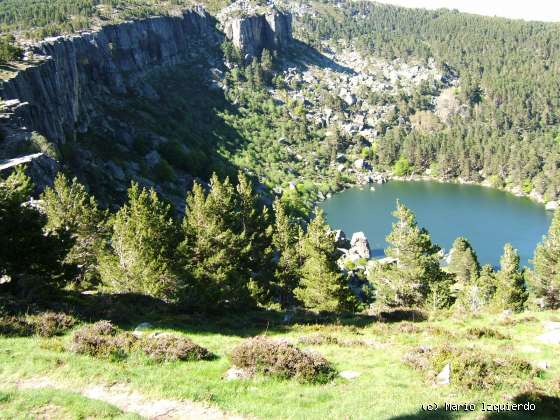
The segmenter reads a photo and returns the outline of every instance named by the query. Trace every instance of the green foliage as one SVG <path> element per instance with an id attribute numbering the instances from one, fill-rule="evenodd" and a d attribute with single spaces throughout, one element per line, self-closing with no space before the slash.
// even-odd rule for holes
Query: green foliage
<path id="1" fill-rule="evenodd" d="M 537 247 L 535 251 L 534 261 L 533 285 L 536 296 L 542 300 L 542 306 L 546 308 L 556 309 L 560 307 L 560 210 L 556 210 L 550 227 L 548 233 Z"/>
<path id="2" fill-rule="evenodd" d="M 65 259 L 66 263 L 74 266 L 78 272 L 77 281 L 84 284 L 94 284 L 99 283 L 98 260 L 99 253 L 104 249 L 108 233 L 108 228 L 106 224 L 107 214 L 99 209 L 95 198 L 88 193 L 83 185 L 75 178 L 71 182 L 60 172 L 56 178 L 52 187 L 48 187 L 42 195 L 43 209 L 47 217 L 48 222 L 45 228 L 47 232 L 53 232 L 64 231 L 69 233 L 72 245 Z"/>
<path id="3" fill-rule="evenodd" d="M 412 170 L 410 164 L 410 162 L 403 156 L 401 156 L 398 161 L 395 162 L 393 170 L 394 175 L 399 176 L 405 176 L 411 174 Z"/>
<path id="4" fill-rule="evenodd" d="M 496 309 L 510 309 L 516 311 L 522 311 L 528 298 L 528 293 L 525 280 L 525 271 L 520 269 L 520 259 L 517 251 L 510 244 L 506 244 L 504 248 L 504 253 L 500 260 L 500 270 L 497 274 L 497 287 L 493 303 Z"/>
<path id="5" fill-rule="evenodd" d="M 0 37 L 0 64 L 16 60 L 21 56 L 22 52 L 21 48 L 15 45 L 15 39 L 12 35 L 8 34 L 2 34 Z"/>
<path id="6" fill-rule="evenodd" d="M 382 266 L 373 271 L 371 278 L 377 290 L 377 298 L 380 303 L 390 306 L 398 306 L 411 307 L 423 305 L 431 294 L 433 304 L 437 307 L 450 305 L 450 299 L 449 280 L 440 269 L 438 255 L 440 248 L 432 243 L 429 234 L 426 229 L 418 227 L 414 213 L 397 201 L 397 208 L 393 215 L 397 220 L 386 240 L 390 246 L 384 251 L 387 256 L 395 259 L 396 263 Z"/>
<path id="7" fill-rule="evenodd" d="M 496 277 L 493 269 L 490 265 L 486 265 L 481 268 L 479 276 L 471 279 L 471 280 L 460 288 L 454 307 L 455 310 L 463 314 L 476 314 L 480 312 L 489 305 L 492 301 L 498 285 Z"/>
<path id="8" fill-rule="evenodd" d="M 18 168 L 5 181 L 0 180 L 0 277 L 7 286 L 20 295 L 32 294 L 35 288 L 48 284 L 56 284 L 64 281 L 63 259 L 67 250 L 67 235 L 63 232 L 44 232 L 44 228 L 47 222 L 46 217 L 33 206 L 27 203 L 33 190 L 32 182 L 25 174 L 23 168 Z"/>
<path id="9" fill-rule="evenodd" d="M 290 344 L 269 339 L 265 337 L 255 337 L 245 341 L 233 349 L 230 355 L 230 359 L 235 366 L 256 372 L 274 376 L 284 379 L 294 378 L 304 383 L 326 383 L 333 379 L 337 372 L 325 358 L 318 354 L 305 352 Z"/>
<path id="10" fill-rule="evenodd" d="M 179 240 L 179 227 L 172 215 L 171 206 L 163 202 L 153 190 L 142 189 L 134 182 L 128 191 L 128 201 L 116 214 L 112 223 L 112 234 L 110 244 L 110 253 L 106 253 L 100 260 L 100 270 L 103 283 L 110 289 L 122 292 L 140 293 L 164 299 L 171 299 L 177 296 L 177 280 L 174 270 L 174 262 L 175 250 Z"/>
<path id="11" fill-rule="evenodd" d="M 294 290 L 297 286 L 299 282 L 300 270 L 302 263 L 302 258 L 301 251 L 299 247 L 303 236 L 303 232 L 301 226 L 287 212 L 286 207 L 281 200 L 276 200 L 273 207 L 275 219 L 272 241 L 277 254 L 277 259 L 274 276 L 275 280 L 275 285 L 274 295 L 278 296 L 281 307 L 288 307 L 294 303 Z"/>
<path id="12" fill-rule="evenodd" d="M 477 279 L 479 275 L 480 267 L 476 254 L 470 243 L 465 238 L 461 237 L 455 240 L 452 247 L 448 269 L 449 272 L 454 274 L 457 283 L 461 286 L 463 286 Z"/>
<path id="13" fill-rule="evenodd" d="M 253 254 L 249 241 L 251 240 L 250 225 L 244 225 L 247 216 L 251 217 L 246 211 L 252 212 L 253 209 L 241 209 L 242 202 L 235 188 L 227 178 L 222 183 L 215 174 L 211 180 L 209 194 L 197 182 L 187 197 L 186 212 L 183 222 L 183 240 L 179 247 L 179 252 L 181 263 L 188 279 L 183 296 L 185 302 L 208 307 L 227 306 L 239 307 L 243 305 L 251 305 L 252 299 L 250 290 L 251 268 L 243 263 L 258 257 L 258 253 Z"/>
<path id="14" fill-rule="evenodd" d="M 531 366 L 528 361 L 510 355 L 495 355 L 481 350 L 470 348 L 462 348 L 445 344 L 432 348 L 421 347 L 405 356 L 405 361 L 408 365 L 425 372 L 428 379 L 433 380 L 436 376 L 448 363 L 451 367 L 451 373 L 450 377 L 451 383 L 467 389 L 476 390 L 485 390 L 516 385 L 530 378 L 536 378 L 539 374 L 539 370 Z"/>
<path id="15" fill-rule="evenodd" d="M 295 289 L 295 297 L 302 302 L 307 309 L 318 311 L 326 311 L 335 312 L 350 311 L 355 309 L 357 302 L 346 281 L 341 274 L 336 262 L 337 258 L 337 251 L 334 239 L 334 234 L 325 222 L 322 211 L 318 210 L 316 215 L 309 225 L 306 233 L 301 242 L 301 251 L 304 261 L 301 271 L 301 277 L 299 287 Z"/>

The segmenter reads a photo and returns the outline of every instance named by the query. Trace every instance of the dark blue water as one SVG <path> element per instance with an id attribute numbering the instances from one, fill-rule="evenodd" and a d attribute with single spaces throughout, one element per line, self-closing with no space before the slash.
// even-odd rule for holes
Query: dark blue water
<path id="1" fill-rule="evenodd" d="M 508 242 L 518 249 L 522 264 L 528 265 L 533 256 L 534 249 L 548 229 L 552 218 L 552 212 L 527 198 L 522 198 L 494 189 L 471 185 L 448 184 L 422 181 L 416 182 L 392 181 L 383 185 L 375 185 L 375 191 L 370 191 L 369 187 L 349 189 L 322 203 L 320 207 L 325 210 L 328 222 L 335 229 L 343 229 L 348 236 L 357 231 L 364 231 L 369 240 L 374 256 L 383 256 L 383 250 L 386 246 L 385 238 L 390 231 L 394 218 L 391 214 L 395 208 L 397 199 L 415 212 L 419 225 L 428 229 L 431 234 L 432 240 L 447 251 L 458 236 L 465 236 L 473 245 L 482 264 L 498 265 L 504 244 Z"/>

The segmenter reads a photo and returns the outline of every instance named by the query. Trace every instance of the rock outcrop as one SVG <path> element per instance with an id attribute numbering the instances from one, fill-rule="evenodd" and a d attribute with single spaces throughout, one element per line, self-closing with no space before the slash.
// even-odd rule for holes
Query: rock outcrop
<path id="1" fill-rule="evenodd" d="M 0 84 L 0 100 L 17 100 L 26 105 L 16 108 L 13 117 L 20 121 L 29 129 L 44 135 L 49 141 L 61 144 L 88 130 L 93 115 L 97 112 L 96 99 L 107 94 L 133 94 L 133 87 L 136 81 L 157 67 L 172 65 L 191 59 L 195 51 L 200 49 L 201 43 L 207 48 L 220 42 L 221 38 L 216 29 L 212 18 L 200 7 L 177 16 L 157 17 L 104 27 L 98 31 L 67 37 L 49 38 L 33 47 L 34 56 L 42 58 L 42 62 L 19 72 L 15 77 Z"/>
<path id="2" fill-rule="evenodd" d="M 370 259 L 370 247 L 367 238 L 363 232 L 357 232 L 352 235 L 351 243 L 351 247 L 349 251 L 349 255 L 354 255 L 359 258 Z"/>
<path id="3" fill-rule="evenodd" d="M 222 23 L 224 32 L 226 36 L 242 53 L 246 59 L 260 55 L 263 49 L 276 50 L 282 50 L 288 47 L 292 39 L 292 19 L 291 14 L 282 12 L 274 6 L 260 7 L 254 7 L 249 1 L 238 1 L 227 8 L 219 15 L 219 19 Z"/>

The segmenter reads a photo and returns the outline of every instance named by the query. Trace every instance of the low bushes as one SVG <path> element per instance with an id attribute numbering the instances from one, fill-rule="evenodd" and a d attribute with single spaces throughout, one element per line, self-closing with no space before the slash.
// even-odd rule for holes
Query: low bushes
<path id="1" fill-rule="evenodd" d="M 120 358 L 126 357 L 138 340 L 138 338 L 129 333 L 121 332 L 108 321 L 100 321 L 93 324 L 82 327 L 73 334 L 71 343 L 70 350 L 76 353 L 89 355 L 95 357 Z"/>
<path id="2" fill-rule="evenodd" d="M 73 327 L 77 322 L 75 318 L 69 315 L 62 313 L 50 312 L 46 312 L 41 314 L 24 317 L 12 316 L 0 317 L 0 336 L 17 336 L 22 337 L 36 334 L 43 337 L 51 337 L 63 334 Z"/>
<path id="3" fill-rule="evenodd" d="M 46 312 L 45 313 L 32 317 L 31 322 L 34 327 L 35 334 L 45 337 L 50 337 L 64 334 L 66 332 L 76 325 L 76 319 L 73 317 L 64 313 Z"/>
<path id="4" fill-rule="evenodd" d="M 288 343 L 272 340 L 265 337 L 253 337 L 236 346 L 230 355 L 231 361 L 236 367 L 286 379 L 294 378 L 302 382 L 317 383 L 324 383 L 333 379 L 337 373 L 333 366 L 321 355 L 303 351 Z"/>
<path id="5" fill-rule="evenodd" d="M 366 341 L 358 339 L 340 339 L 334 336 L 325 334 L 311 334 L 313 335 L 303 336 L 298 339 L 298 343 L 305 345 L 337 345 L 343 347 L 368 346 L 368 343 Z"/>
<path id="6" fill-rule="evenodd" d="M 139 338 L 130 333 L 121 331 L 108 321 L 99 321 L 94 324 L 85 326 L 75 332 L 69 350 L 79 354 L 85 354 L 96 357 L 121 359 L 128 356 L 131 352 L 138 350 L 143 352 L 150 358 L 158 362 L 179 361 L 209 360 L 215 357 L 212 353 L 185 337 L 168 334 L 160 334 Z"/>
<path id="7" fill-rule="evenodd" d="M 451 367 L 451 383 L 470 389 L 488 389 L 506 384 L 511 385 L 519 381 L 537 376 L 541 370 L 535 368 L 527 361 L 511 356 L 497 356 L 472 348 L 458 348 L 446 344 L 438 347 L 420 347 L 412 352 L 405 355 L 404 362 L 414 368 L 425 372 L 428 379 L 433 380 L 440 371 L 449 363 Z"/>
<path id="8" fill-rule="evenodd" d="M 34 331 L 33 327 L 30 323 L 23 319 L 18 317 L 12 316 L 5 316 L 0 318 L 0 336 L 11 337 L 24 337 L 33 335 Z"/>
<path id="9" fill-rule="evenodd" d="M 497 330 L 491 328 L 485 327 L 474 327 L 470 328 L 466 331 L 466 335 L 470 338 L 480 339 L 483 338 L 489 338 L 501 340 L 506 340 L 511 338 Z"/>
<path id="10" fill-rule="evenodd" d="M 159 362 L 168 361 L 187 361 L 210 360 L 216 357 L 206 349 L 196 344 L 191 340 L 185 337 L 166 335 L 150 336 L 140 341 L 140 346 L 146 355 Z"/>

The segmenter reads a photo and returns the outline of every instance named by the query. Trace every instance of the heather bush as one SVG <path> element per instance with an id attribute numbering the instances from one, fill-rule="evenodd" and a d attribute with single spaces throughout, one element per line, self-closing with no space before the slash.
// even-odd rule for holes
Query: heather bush
<path id="1" fill-rule="evenodd" d="M 28 322 L 18 317 L 12 316 L 5 316 L 0 318 L 0 336 L 11 337 L 22 337 L 29 336 L 33 334 L 33 326 Z"/>
<path id="2" fill-rule="evenodd" d="M 138 340 L 135 336 L 129 333 L 120 331 L 108 321 L 100 321 L 93 324 L 82 327 L 73 334 L 70 349 L 72 351 L 79 354 L 84 354 L 96 357 L 109 358 L 125 358 L 133 348 Z"/>
<path id="3" fill-rule="evenodd" d="M 140 344 L 141 349 L 151 358 L 159 362 L 176 361 L 188 361 L 209 360 L 215 357 L 211 352 L 195 343 L 191 340 L 185 337 L 164 334 L 150 336 L 143 339 Z"/>
<path id="4" fill-rule="evenodd" d="M 466 330 L 466 335 L 470 338 L 480 339 L 481 338 L 491 338 L 501 340 L 506 340 L 511 338 L 497 330 L 491 328 L 485 327 L 473 327 Z"/>
<path id="5" fill-rule="evenodd" d="M 45 337 L 50 337 L 63 334 L 70 329 L 76 324 L 76 319 L 73 317 L 64 313 L 46 312 L 32 317 L 31 316 L 29 321 L 33 327 L 35 334 Z"/>
<path id="6" fill-rule="evenodd" d="M 451 367 L 451 383 L 469 389 L 479 390 L 514 384 L 521 380 L 526 380 L 538 376 L 540 370 L 533 367 L 528 361 L 512 356 L 498 356 L 472 348 L 458 348 L 446 344 L 438 347 L 420 347 L 404 356 L 404 362 L 414 368 L 425 372 L 428 379 L 434 380 L 438 373 L 449 363 Z"/>
<path id="7" fill-rule="evenodd" d="M 294 378 L 302 382 L 313 383 L 324 383 L 333 379 L 337 373 L 335 369 L 322 355 L 303 351 L 288 343 L 272 340 L 265 337 L 253 337 L 236 346 L 230 355 L 231 362 L 237 367 L 268 375 L 274 376 L 286 379 Z"/>

